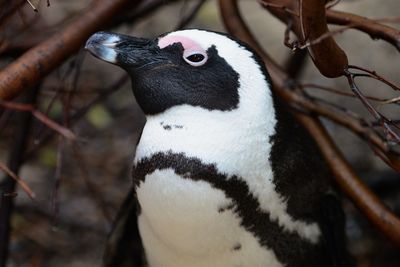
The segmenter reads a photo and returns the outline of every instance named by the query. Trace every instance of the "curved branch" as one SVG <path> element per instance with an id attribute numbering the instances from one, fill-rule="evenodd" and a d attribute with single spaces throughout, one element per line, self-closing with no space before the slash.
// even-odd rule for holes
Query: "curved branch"
<path id="1" fill-rule="evenodd" d="M 59 133 L 61 135 L 70 140 L 74 140 L 76 139 L 76 135 L 70 130 L 69 129 L 62 126 L 56 122 L 47 117 L 47 116 L 35 108 L 33 105 L 20 103 L 10 102 L 0 100 L 0 107 L 4 107 L 8 109 L 16 110 L 20 111 L 29 112 L 40 121 L 48 127 Z"/>
<path id="2" fill-rule="evenodd" d="M 294 113 L 297 120 L 308 130 L 315 140 L 335 177 L 336 181 L 342 189 L 352 200 L 355 204 L 374 225 L 391 240 L 400 246 L 400 219 L 388 209 L 382 201 L 364 184 L 351 167 L 337 148 L 332 139 L 318 119 L 299 113 Z M 251 46 L 256 45 L 257 49 L 257 42 L 251 34 L 240 16 L 236 1 L 230 0 L 219 0 L 221 12 L 227 29 L 238 38 L 246 42 Z M 263 52 L 261 54 L 268 69 L 269 69 L 276 93 L 284 100 L 288 103 L 292 102 L 296 94 L 294 90 L 287 90 L 287 80 L 282 78 L 288 78 L 283 71 L 267 53 Z M 290 83 L 295 90 L 301 90 L 293 81 Z"/>
<path id="3" fill-rule="evenodd" d="M 296 1 L 290 0 L 259 0 L 262 5 L 275 16 L 286 24 L 290 26 L 290 30 L 294 32 L 298 38 L 300 45 L 313 41 L 321 36 L 326 36 L 318 42 L 306 47 L 315 65 L 323 76 L 332 78 L 342 76 L 348 64 L 348 60 L 345 53 L 335 41 L 328 29 L 325 13 L 325 2 L 318 0 L 300 0 Z M 299 47 L 297 43 L 290 45 L 293 50 Z"/>
<path id="4" fill-rule="evenodd" d="M 346 54 L 335 41 L 333 37 L 328 33 L 330 32 L 327 25 L 325 10 L 325 1 L 315 0 L 300 0 L 299 12 L 300 14 L 300 24 L 301 32 L 297 33 L 302 43 L 314 40 L 327 33 L 327 37 L 312 46 L 307 48 L 315 65 L 322 74 L 327 77 L 332 78 L 338 77 L 343 75 L 343 70 L 347 67 L 348 63 L 347 55 Z"/>
<path id="5" fill-rule="evenodd" d="M 0 99 L 4 100 L 8 100 L 18 95 L 24 90 L 30 89 L 49 73 L 61 64 L 71 55 L 76 52 L 91 34 L 105 25 L 110 22 L 111 18 L 131 1 L 125 0 L 116 0 L 112 1 L 106 0 L 97 1 L 85 11 L 73 22 L 61 32 L 54 35 L 42 43 L 31 49 L 0 72 Z M 135 1 L 136 4 L 141 1 Z"/>
<path id="6" fill-rule="evenodd" d="M 350 26 L 350 28 L 354 28 L 359 30 L 370 35 L 374 39 L 381 39 L 386 41 L 396 47 L 400 53 L 400 30 L 395 29 L 389 26 L 381 24 L 376 21 L 360 16 L 350 13 L 338 11 L 330 10 L 326 11 L 327 22 L 331 24 Z"/>
<path id="7" fill-rule="evenodd" d="M 363 32 L 369 35 L 374 39 L 378 38 L 386 41 L 393 45 L 400 51 L 400 31 L 396 29 L 378 22 L 378 21 L 350 13 L 340 11 L 336 11 L 331 9 L 326 9 L 326 19 L 329 24 L 348 26 L 348 28 L 353 28 Z M 298 6 L 293 4 L 292 0 L 276 0 L 272 1 L 280 4 L 271 3 L 271 0 L 259 0 L 260 4 L 275 16 L 287 24 L 288 20 L 296 14 Z M 298 28 L 294 27 L 294 31 L 297 32 Z"/>

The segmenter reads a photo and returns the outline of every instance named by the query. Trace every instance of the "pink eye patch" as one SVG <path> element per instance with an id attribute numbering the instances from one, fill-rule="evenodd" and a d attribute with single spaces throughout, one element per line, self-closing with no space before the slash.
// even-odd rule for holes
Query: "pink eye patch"
<path id="1" fill-rule="evenodd" d="M 160 38 L 158 42 L 158 46 L 162 49 L 168 46 L 176 43 L 180 43 L 184 49 L 183 54 L 183 58 L 186 62 L 192 66 L 197 67 L 204 65 L 207 61 L 208 57 L 206 51 L 197 43 L 190 39 L 186 37 L 180 36 L 167 36 Z"/>
<path id="2" fill-rule="evenodd" d="M 161 38 L 160 38 L 158 42 L 158 46 L 162 49 L 166 47 L 175 43 L 181 43 L 184 49 L 184 50 L 189 51 L 197 50 L 198 51 L 204 51 L 204 49 L 197 43 L 190 39 L 186 37 L 180 36 L 166 36 Z"/>

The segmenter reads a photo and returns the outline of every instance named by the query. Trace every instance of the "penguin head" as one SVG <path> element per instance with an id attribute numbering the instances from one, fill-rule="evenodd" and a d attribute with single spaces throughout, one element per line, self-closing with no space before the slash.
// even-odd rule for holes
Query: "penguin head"
<path id="1" fill-rule="evenodd" d="M 155 115 L 177 106 L 186 105 L 198 107 L 208 110 L 231 111 L 243 107 L 257 105 L 259 101 L 271 106 L 269 84 L 269 77 L 263 65 L 256 54 L 244 44 L 224 34 L 202 30 L 191 29 L 168 33 L 153 39 L 138 38 L 120 34 L 101 32 L 96 33 L 90 37 L 86 44 L 86 48 L 95 56 L 105 61 L 119 66 L 126 70 L 132 78 L 133 92 L 139 105 L 146 115 Z"/>

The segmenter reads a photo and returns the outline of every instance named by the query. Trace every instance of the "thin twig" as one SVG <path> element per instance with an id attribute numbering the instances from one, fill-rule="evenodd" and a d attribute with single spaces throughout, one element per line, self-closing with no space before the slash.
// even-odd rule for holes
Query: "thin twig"
<path id="1" fill-rule="evenodd" d="M 278 4 L 269 3 L 262 0 L 258 0 L 259 3 L 264 7 L 269 7 L 276 8 L 280 9 L 289 14 L 293 15 L 297 17 L 300 17 L 300 14 L 293 10 L 289 8 L 284 5 Z"/>
<path id="2" fill-rule="evenodd" d="M 394 98 L 388 99 L 382 102 L 384 103 L 381 104 L 396 104 L 400 102 L 400 97 L 396 97 Z"/>
<path id="3" fill-rule="evenodd" d="M 63 127 L 67 128 L 71 127 L 70 122 L 70 116 L 71 104 L 72 98 L 77 89 L 79 79 L 81 71 L 82 64 L 84 59 L 84 55 L 81 50 L 77 57 L 71 62 L 69 70 L 68 70 L 60 83 L 64 86 L 65 82 L 64 81 L 71 72 L 75 71 L 73 77 L 72 85 L 69 89 L 67 94 L 62 98 L 63 102 Z M 65 144 L 63 139 L 59 138 L 58 142 L 57 161 L 57 166 L 55 174 L 55 181 L 53 189 L 52 200 L 53 214 L 53 227 L 57 227 L 60 207 L 59 202 L 58 195 L 63 179 L 62 172 L 64 149 Z M 75 143 L 71 145 L 74 147 Z"/>
<path id="4" fill-rule="evenodd" d="M 321 35 L 317 38 L 312 40 L 310 40 L 303 44 L 297 46 L 296 49 L 304 49 L 314 45 L 319 44 L 326 39 L 342 33 L 349 29 L 353 28 L 356 25 L 350 25 L 347 25 L 334 30 L 329 31 Z"/>
<path id="5" fill-rule="evenodd" d="M 56 162 L 56 166 L 54 174 L 54 184 L 52 190 L 51 198 L 52 216 L 52 224 L 53 228 L 57 228 L 60 208 L 59 197 L 59 190 L 63 179 L 62 172 L 63 166 L 64 144 L 64 140 L 59 135 L 58 139 L 57 152 Z"/>
<path id="6" fill-rule="evenodd" d="M 16 123 L 16 127 L 11 145 L 7 166 L 3 165 L 2 169 L 10 174 L 0 181 L 0 267 L 6 266 L 7 260 L 9 253 L 9 244 L 11 233 L 11 217 L 13 212 L 14 204 L 13 196 L 15 193 L 17 182 L 22 180 L 17 175 L 22 165 L 24 153 L 25 153 L 27 145 L 32 122 L 32 114 L 28 113 L 19 113 L 14 116 Z M 28 92 L 22 101 L 25 103 L 35 104 L 38 96 L 39 87 L 37 87 Z M 29 193 L 29 188 L 22 184 L 23 188 L 28 189 Z"/>
<path id="7" fill-rule="evenodd" d="M 348 81 L 350 87 L 354 94 L 360 99 L 363 104 L 372 115 L 379 121 L 381 121 L 382 125 L 383 128 L 386 134 L 388 140 L 393 141 L 397 142 L 395 143 L 400 143 L 400 136 L 396 134 L 393 129 L 392 129 L 388 123 L 390 120 L 388 119 L 374 108 L 369 102 L 368 100 L 362 93 L 358 87 L 354 79 L 355 78 L 354 74 L 350 72 L 347 70 L 345 70 L 345 75 Z"/>
<path id="8" fill-rule="evenodd" d="M 45 115 L 39 111 L 33 106 L 29 104 L 25 104 L 19 103 L 0 100 L 0 106 L 4 107 L 4 108 L 16 110 L 21 111 L 29 112 L 40 121 L 69 140 L 74 140 L 76 139 L 76 135 L 71 131 L 55 122 Z"/>
<path id="9" fill-rule="evenodd" d="M 382 77 L 384 76 L 378 74 L 376 71 L 367 69 L 367 68 L 362 67 L 354 65 L 349 65 L 348 68 L 351 69 L 355 69 L 360 70 L 368 74 L 364 77 L 369 77 L 380 81 L 384 83 L 393 89 L 397 91 L 400 91 L 400 86 L 396 85 L 396 84 L 385 77 Z"/>
<path id="10" fill-rule="evenodd" d="M 327 6 L 326 4 L 326 9 L 330 9 L 332 8 L 341 2 L 341 0 L 331 0 L 333 1 L 328 1 Z"/>
<path id="11" fill-rule="evenodd" d="M 380 39 L 384 40 L 393 45 L 396 49 L 400 51 L 400 31 L 397 29 L 380 23 L 391 22 L 398 22 L 400 17 L 391 18 L 375 19 L 371 19 L 354 14 L 330 9 L 326 11 L 326 19 L 329 24 L 344 25 L 352 25 L 352 28 L 356 29 L 369 35 L 374 39 Z"/>
<path id="12" fill-rule="evenodd" d="M 109 86 L 103 90 L 99 90 L 100 92 L 96 97 L 83 107 L 76 111 L 71 117 L 71 121 L 76 121 L 83 117 L 90 109 L 92 107 L 105 99 L 122 88 L 123 85 L 128 82 L 129 76 L 125 74 L 119 78 Z M 34 156 L 38 149 L 45 144 L 51 140 L 54 136 L 54 132 L 51 132 L 46 129 L 47 132 L 43 134 L 43 136 L 39 139 L 35 140 L 36 146 L 30 151 L 26 154 L 25 161 L 33 156 Z"/>
<path id="13" fill-rule="evenodd" d="M 30 0 L 26 0 L 27 2 L 32 8 L 35 12 L 38 12 L 38 10 L 34 4 L 33 6 L 33 4 Z"/>
<path id="14" fill-rule="evenodd" d="M 1 170 L 8 175 L 14 179 L 21 187 L 26 194 L 33 200 L 36 198 L 36 195 L 26 182 L 17 175 L 12 171 L 4 164 L 1 161 L 0 164 L 0 170 Z"/>
<path id="15" fill-rule="evenodd" d="M 307 88 L 318 89 L 332 93 L 343 96 L 354 98 L 356 98 L 356 96 L 354 94 L 337 89 L 321 85 L 313 84 L 305 83 L 307 84 L 301 84 L 302 87 L 306 89 Z M 387 103 L 392 99 L 387 99 L 371 96 L 364 96 L 368 99 L 373 101 L 382 102 L 383 104 Z"/>

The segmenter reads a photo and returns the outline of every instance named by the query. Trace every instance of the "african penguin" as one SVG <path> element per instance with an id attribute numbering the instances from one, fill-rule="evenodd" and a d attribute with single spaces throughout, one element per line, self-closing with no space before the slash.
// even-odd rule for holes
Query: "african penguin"
<path id="1" fill-rule="evenodd" d="M 133 165 L 134 187 L 118 217 L 114 231 L 119 237 L 111 236 L 111 240 L 120 239 L 123 245 L 112 246 L 107 266 L 139 266 L 141 251 L 137 244 L 143 244 L 146 265 L 153 267 L 246 267 L 351 266 L 345 247 L 343 211 L 330 186 L 330 176 L 313 141 L 272 92 L 270 78 L 260 59 L 247 45 L 224 34 L 203 30 L 191 29 L 168 33 L 153 39 L 138 38 L 114 33 L 98 32 L 87 41 L 86 48 L 95 56 L 125 69 L 131 77 L 134 96 L 146 116 L 146 123 L 137 147 Z"/>

